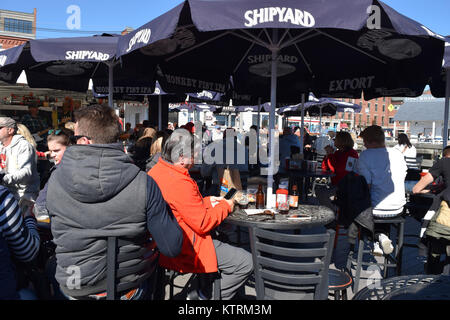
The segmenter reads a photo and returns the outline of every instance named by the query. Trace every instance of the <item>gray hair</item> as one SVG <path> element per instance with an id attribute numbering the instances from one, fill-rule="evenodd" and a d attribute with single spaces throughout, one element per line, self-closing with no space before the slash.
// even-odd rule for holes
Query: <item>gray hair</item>
<path id="1" fill-rule="evenodd" d="M 192 134 L 187 130 L 182 128 L 176 130 L 172 133 L 163 147 L 161 155 L 162 159 L 171 163 L 177 163 L 180 157 L 190 158 L 194 153 L 194 138 Z"/>

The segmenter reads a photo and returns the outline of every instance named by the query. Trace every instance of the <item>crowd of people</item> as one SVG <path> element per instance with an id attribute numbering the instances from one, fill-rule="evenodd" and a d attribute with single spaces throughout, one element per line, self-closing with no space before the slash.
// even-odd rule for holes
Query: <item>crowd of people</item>
<path id="1" fill-rule="evenodd" d="M 2 182 L 0 188 L 0 283 L 0 299 L 25 299 L 31 295 L 29 288 L 37 289 L 32 282 L 23 281 L 27 264 L 33 264 L 43 249 L 35 217 L 44 214 L 50 218 L 52 242 L 55 247 L 43 266 L 57 298 L 74 300 L 100 300 L 106 298 L 107 237 L 119 237 L 118 264 L 119 283 L 131 283 L 129 289 L 119 294 L 122 300 L 150 299 L 156 293 L 152 283 L 161 268 L 204 276 L 219 272 L 221 280 L 221 298 L 227 300 L 236 298 L 253 271 L 252 253 L 227 242 L 220 233 L 221 224 L 234 209 L 234 201 L 221 198 L 219 172 L 225 162 L 202 164 L 199 172 L 204 181 L 210 179 L 210 185 L 201 185 L 195 178 L 195 130 L 201 131 L 201 152 L 213 150 L 212 156 L 219 154 L 229 161 L 224 141 L 232 136 L 234 157 L 225 167 L 236 169 L 243 177 L 251 171 L 249 138 L 230 129 L 223 131 L 216 126 L 212 130 L 189 123 L 179 127 L 173 125 L 164 130 L 153 127 L 147 121 L 133 129 L 128 122 L 123 129 L 118 117 L 111 108 L 99 104 L 80 107 L 62 128 L 50 129 L 38 121 L 33 106 L 21 124 L 9 117 L 0 117 L 0 160 Z M 349 132 L 329 133 L 315 141 L 306 129 L 300 144 L 300 127 L 285 127 L 279 137 L 280 170 L 289 170 L 284 159 L 300 153 L 305 161 L 322 154 L 321 169 L 334 173 L 329 184 L 316 191 L 318 203 L 337 211 L 343 193 L 349 196 L 362 193 L 349 191 L 348 179 L 356 175 L 363 179 L 369 194 L 360 203 L 359 212 L 370 207 L 374 216 L 388 217 L 400 214 L 406 202 L 404 183 L 408 168 L 405 158 L 415 158 L 417 152 L 405 135 L 399 134 L 397 147 L 387 149 L 383 128 L 373 125 L 360 132 L 365 149 L 359 153 L 355 149 L 355 141 Z M 449 157 L 445 157 L 436 163 L 413 189 L 418 193 L 439 176 L 450 179 Z M 384 225 L 375 226 L 373 254 L 384 255 L 392 252 L 393 244 Z M 211 286 L 199 287 L 188 295 L 188 299 L 211 299 Z M 38 159 L 51 159 L 54 165 L 45 177 L 39 175 L 37 168 Z M 31 134 L 43 135 L 45 130 L 47 151 L 38 151 Z M 449 216 L 441 216 L 438 222 L 450 228 Z M 237 161 L 238 150 L 245 150 L 244 163 Z M 342 206 L 341 218 L 352 219 Z M 439 201 L 437 211 L 450 212 Z M 438 199 L 449 202 L 446 190 Z"/>

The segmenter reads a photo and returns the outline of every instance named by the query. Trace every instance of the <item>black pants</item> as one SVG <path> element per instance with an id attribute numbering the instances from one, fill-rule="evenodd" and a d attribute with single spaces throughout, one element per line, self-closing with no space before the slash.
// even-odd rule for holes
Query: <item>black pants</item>
<path id="1" fill-rule="evenodd" d="M 438 239 L 433 237 L 427 237 L 428 247 L 428 254 L 426 266 L 426 274 L 445 274 L 450 275 L 450 240 L 442 238 Z M 444 254 L 446 258 L 441 262 L 441 255 Z"/>

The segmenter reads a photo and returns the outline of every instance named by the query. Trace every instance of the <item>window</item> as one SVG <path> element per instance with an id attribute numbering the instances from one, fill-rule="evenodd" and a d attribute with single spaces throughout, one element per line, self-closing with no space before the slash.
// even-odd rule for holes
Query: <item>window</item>
<path id="1" fill-rule="evenodd" d="M 361 125 L 362 121 L 362 114 L 359 114 L 359 123 L 357 124 Z"/>
<path id="2" fill-rule="evenodd" d="M 21 33 L 26 33 L 31 34 L 33 33 L 32 26 L 32 21 L 21 20 L 9 18 L 4 18 L 4 31 L 16 32 Z"/>
<path id="3" fill-rule="evenodd" d="M 378 110 L 378 105 L 379 104 L 375 103 L 375 112 L 379 111 Z"/>
<path id="4" fill-rule="evenodd" d="M 394 124 L 394 118 L 393 117 L 389 117 L 389 124 Z"/>
<path id="5" fill-rule="evenodd" d="M 387 101 L 386 100 L 386 97 L 383 97 L 383 102 Z"/>
<path id="6" fill-rule="evenodd" d="M 377 125 L 377 116 L 374 116 L 373 121 L 373 125 Z"/>
<path id="7" fill-rule="evenodd" d="M 385 112 L 385 104 L 383 104 L 382 109 L 383 112 Z"/>
<path id="8" fill-rule="evenodd" d="M 371 105 L 369 101 L 367 104 L 367 108 L 369 109 L 370 112 L 370 110 Z"/>
<path id="9" fill-rule="evenodd" d="M 367 119 L 366 124 L 369 125 L 370 125 L 370 115 L 367 115 Z"/>
<path id="10" fill-rule="evenodd" d="M 381 126 L 382 126 L 386 125 L 384 124 L 385 120 L 385 118 L 383 115 L 381 118 Z"/>

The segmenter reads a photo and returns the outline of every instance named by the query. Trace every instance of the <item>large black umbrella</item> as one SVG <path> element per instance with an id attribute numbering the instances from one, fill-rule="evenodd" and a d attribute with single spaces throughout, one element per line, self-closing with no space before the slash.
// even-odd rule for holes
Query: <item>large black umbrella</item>
<path id="1" fill-rule="evenodd" d="M 105 35 L 98 36 L 28 40 L 25 44 L 0 52 L 0 80 L 10 83 L 15 83 L 21 72 L 25 71 L 28 84 L 31 88 L 48 88 L 84 92 L 88 90 L 90 78 L 92 79 L 95 91 L 100 94 L 102 93 L 111 94 L 109 102 L 112 107 L 113 94 L 119 96 L 126 94 L 151 94 L 154 90 L 154 82 L 152 75 L 155 71 L 151 65 L 147 63 L 144 68 L 137 65 L 130 65 L 125 74 L 119 61 L 116 61 L 116 55 L 118 35 Z M 108 89 L 113 86 L 114 81 L 113 91 Z M 133 77 L 128 76 L 132 73 Z"/>
<path id="2" fill-rule="evenodd" d="M 434 76 L 430 87 L 432 95 L 436 97 L 445 97 L 445 105 L 444 118 L 447 121 L 444 121 L 443 144 L 444 149 L 447 146 L 448 134 L 449 104 L 450 94 L 450 36 L 447 36 L 446 39 L 445 49 L 441 72 Z"/>
<path id="3" fill-rule="evenodd" d="M 170 91 L 170 84 L 175 91 L 182 87 L 187 88 L 186 92 L 201 89 L 225 92 L 231 75 L 236 93 L 250 94 L 277 105 L 277 100 L 297 103 L 300 95 L 312 91 L 316 96 L 345 97 L 360 98 L 363 92 L 366 99 L 382 96 L 417 96 L 421 94 L 430 77 L 440 69 L 443 55 L 444 43 L 440 37 L 418 23 L 400 14 L 379 0 L 264 0 L 216 1 L 186 0 L 175 8 L 119 39 L 118 56 L 147 56 L 148 63 L 152 64 L 159 60 L 161 75 L 166 82 L 165 89 Z M 271 195 L 273 165 L 274 143 L 271 143 L 268 191 Z M 272 110 L 269 122 L 270 128 L 274 129 L 274 110 Z"/>

